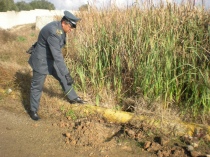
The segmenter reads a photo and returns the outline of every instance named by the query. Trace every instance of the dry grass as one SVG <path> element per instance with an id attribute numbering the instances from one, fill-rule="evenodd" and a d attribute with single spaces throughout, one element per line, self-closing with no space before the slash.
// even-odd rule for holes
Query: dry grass
<path id="1" fill-rule="evenodd" d="M 9 41 L 14 41 L 16 39 L 16 35 L 5 30 L 1 29 L 0 30 L 0 34 L 1 38 L 0 39 L 0 43 L 3 44 L 7 43 Z"/>
<path id="2" fill-rule="evenodd" d="M 0 52 L 1 56 L 0 57 L 0 61 L 6 62 L 15 63 L 22 65 L 27 65 L 27 62 L 25 61 L 28 57 L 29 56 L 25 53 L 26 51 L 33 43 L 37 39 L 38 31 L 34 30 L 34 24 L 30 24 L 28 25 L 22 26 L 18 26 L 6 31 L 7 30 L 0 30 L 0 34 L 4 34 L 4 36 L 1 36 L 0 41 L 1 47 Z"/>

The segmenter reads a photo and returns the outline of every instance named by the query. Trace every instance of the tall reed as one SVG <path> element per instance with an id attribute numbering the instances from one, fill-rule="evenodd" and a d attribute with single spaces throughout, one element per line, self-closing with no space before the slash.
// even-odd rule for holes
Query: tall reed
<path id="1" fill-rule="evenodd" d="M 195 115 L 198 113 L 206 113 L 210 111 L 209 56 L 209 40 L 208 23 L 210 22 L 209 13 L 201 8 L 192 8 L 185 6 L 180 6 L 168 4 L 167 6 L 151 7 L 147 9 L 141 9 L 137 7 L 133 7 L 122 10 L 114 8 L 110 10 L 100 11 L 81 12 L 79 16 L 83 18 L 77 31 L 78 35 L 77 39 L 78 49 L 77 55 L 80 59 L 74 62 L 74 67 L 78 73 L 78 81 L 81 81 L 81 89 L 87 92 L 90 90 L 96 95 L 103 89 L 111 90 L 115 92 L 115 96 L 118 102 L 122 99 L 127 97 L 140 96 L 136 89 L 141 89 L 143 95 L 152 101 L 158 101 L 163 102 L 163 107 L 179 107 L 183 109 L 191 110 Z"/>

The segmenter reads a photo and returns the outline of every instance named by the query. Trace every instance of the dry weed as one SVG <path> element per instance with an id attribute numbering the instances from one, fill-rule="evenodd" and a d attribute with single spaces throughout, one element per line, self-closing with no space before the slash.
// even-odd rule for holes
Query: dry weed
<path id="1" fill-rule="evenodd" d="M 15 38 L 18 37 L 14 34 L 2 29 L 0 29 L 0 42 L 1 44 L 5 44 L 9 41 L 13 41 L 17 39 Z"/>

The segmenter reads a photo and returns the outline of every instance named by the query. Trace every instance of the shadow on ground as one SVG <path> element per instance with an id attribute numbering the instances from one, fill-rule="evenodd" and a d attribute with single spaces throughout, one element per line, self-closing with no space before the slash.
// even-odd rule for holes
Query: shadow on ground
<path id="1" fill-rule="evenodd" d="M 22 104 L 25 110 L 28 112 L 30 108 L 30 88 L 32 76 L 32 72 L 29 70 L 20 70 L 16 72 L 15 77 L 15 83 L 17 87 L 20 91 L 21 95 L 21 98 Z M 47 93 L 50 97 L 55 97 L 53 96 L 59 97 L 63 97 L 63 95 L 59 93 L 55 92 L 49 87 L 49 88 L 44 86 L 43 88 L 43 92 Z"/>

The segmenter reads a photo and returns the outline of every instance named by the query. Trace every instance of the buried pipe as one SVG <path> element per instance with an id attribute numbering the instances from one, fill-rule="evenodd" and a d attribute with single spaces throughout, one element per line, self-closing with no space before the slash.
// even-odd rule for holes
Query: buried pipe
<path id="1" fill-rule="evenodd" d="M 137 115 L 133 113 L 111 109 L 109 109 L 97 106 L 89 105 L 81 105 L 77 106 L 72 104 L 71 108 L 73 111 L 78 112 L 82 115 L 91 115 L 98 114 L 100 115 L 108 121 L 111 122 L 121 124 L 131 124 L 135 126 L 141 123 L 147 124 L 161 130 L 162 132 L 167 134 L 171 133 L 176 136 L 188 136 L 192 137 L 199 134 L 201 136 L 210 141 L 210 126 L 201 124 L 191 123 L 181 122 L 183 121 L 177 120 L 171 121 L 162 119 L 155 117 L 143 115 Z"/>

